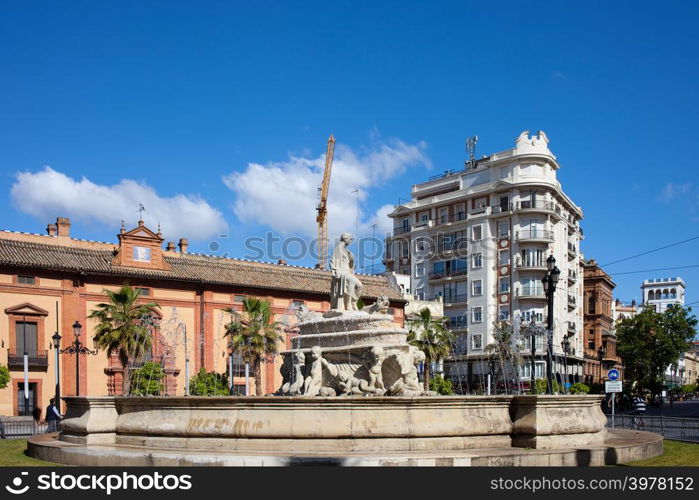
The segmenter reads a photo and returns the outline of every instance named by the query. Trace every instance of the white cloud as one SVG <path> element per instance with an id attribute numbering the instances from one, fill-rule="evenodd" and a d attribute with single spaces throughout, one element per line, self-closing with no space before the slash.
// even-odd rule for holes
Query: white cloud
<path id="1" fill-rule="evenodd" d="M 264 224 L 283 234 L 301 234 L 312 238 L 316 236 L 317 227 L 315 218 L 318 199 L 318 188 L 322 180 L 325 158 L 325 152 L 317 157 L 290 156 L 287 161 L 262 163 L 250 163 L 242 173 L 235 172 L 224 177 L 223 182 L 237 195 L 233 207 L 236 216 L 243 222 Z M 328 199 L 328 229 L 331 240 L 344 231 L 355 232 L 357 209 L 359 213 L 359 230 L 361 234 L 372 234 L 368 226 L 377 222 L 377 234 L 390 228 L 390 221 L 385 215 L 394 208 L 390 205 L 384 205 L 376 213 L 367 216 L 362 209 L 362 204 L 371 189 L 400 175 L 408 168 L 421 165 L 428 167 L 432 166 L 425 152 L 427 145 L 423 142 L 412 145 L 395 138 L 384 141 L 377 138 L 371 146 L 355 151 L 342 143 L 336 145 Z M 360 190 L 357 195 L 351 193 L 356 189 Z"/>
<path id="2" fill-rule="evenodd" d="M 227 224 L 221 212 L 210 205 L 199 196 L 178 194 L 171 197 L 162 197 L 149 185 L 125 178 L 113 186 L 96 184 L 84 177 L 78 181 L 45 165 L 43 170 L 35 173 L 27 172 L 18 173 L 10 194 L 14 204 L 20 211 L 49 222 L 57 216 L 67 216 L 77 220 L 96 221 L 117 229 L 122 219 L 134 225 L 139 202 L 145 206 L 144 220 L 148 226 L 155 229 L 160 222 L 164 237 L 172 239 L 184 237 L 194 240 L 199 240 L 214 236 L 227 229 Z"/>
<path id="3" fill-rule="evenodd" d="M 690 192 L 692 188 L 692 183 L 688 182 L 683 184 L 675 184 L 670 182 L 665 185 L 662 191 L 660 197 L 662 201 L 669 202 L 681 196 L 683 196 Z"/>

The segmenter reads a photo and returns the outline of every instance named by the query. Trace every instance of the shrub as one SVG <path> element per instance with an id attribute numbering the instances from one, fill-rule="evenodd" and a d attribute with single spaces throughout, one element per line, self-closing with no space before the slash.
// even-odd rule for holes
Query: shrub
<path id="1" fill-rule="evenodd" d="M 162 380 L 165 376 L 162 366 L 158 362 L 148 361 L 140 368 L 133 370 L 131 377 L 131 395 L 139 396 L 156 395 L 160 395 L 164 390 L 164 385 Z"/>
<path id="2" fill-rule="evenodd" d="M 429 386 L 431 391 L 434 391 L 442 395 L 452 395 L 454 394 L 452 382 L 443 378 L 441 375 L 437 375 L 431 379 Z"/>
<path id="3" fill-rule="evenodd" d="M 0 389 L 4 389 L 8 384 L 10 380 L 10 375 L 8 367 L 5 365 L 0 365 Z"/>
<path id="4" fill-rule="evenodd" d="M 541 379 L 536 379 L 535 386 L 534 394 L 546 394 L 547 390 L 547 383 L 546 379 L 539 378 Z M 561 385 L 555 380 L 553 380 L 553 393 L 563 393 L 563 389 Z"/>
<path id="5" fill-rule="evenodd" d="M 228 383 L 228 378 L 226 374 L 221 374 L 213 372 L 207 372 L 203 367 L 199 372 L 190 379 L 190 394 L 198 396 L 216 396 L 227 395 L 229 394 Z"/>
<path id="6" fill-rule="evenodd" d="M 569 390 L 570 394 L 588 394 L 590 391 L 590 387 L 585 384 L 578 382 L 571 386 Z"/>

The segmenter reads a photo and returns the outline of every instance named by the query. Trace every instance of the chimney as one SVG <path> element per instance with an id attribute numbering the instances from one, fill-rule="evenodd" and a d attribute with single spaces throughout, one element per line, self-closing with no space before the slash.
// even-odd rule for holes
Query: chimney
<path id="1" fill-rule="evenodd" d="M 70 237 L 70 228 L 71 226 L 70 219 L 66 217 L 58 217 L 56 223 L 57 229 L 57 233 L 59 237 Z"/>
<path id="2" fill-rule="evenodd" d="M 174 242 L 170 241 L 169 241 L 166 246 L 166 251 L 170 251 L 173 252 L 176 250 L 176 246 Z"/>
<path id="3" fill-rule="evenodd" d="M 56 224 L 50 223 L 52 224 L 48 224 L 46 230 L 47 230 L 47 234 L 52 237 L 55 237 L 57 232 L 57 228 Z"/>
<path id="4" fill-rule="evenodd" d="M 185 238 L 180 238 L 178 243 L 178 247 L 179 247 L 181 253 L 187 253 L 188 245 L 188 240 Z"/>

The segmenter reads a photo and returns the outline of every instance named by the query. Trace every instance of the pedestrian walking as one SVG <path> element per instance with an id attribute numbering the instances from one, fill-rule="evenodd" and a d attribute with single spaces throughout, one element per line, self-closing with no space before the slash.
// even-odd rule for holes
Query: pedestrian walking
<path id="1" fill-rule="evenodd" d="M 63 417 L 60 412 L 56 406 L 55 402 L 55 398 L 51 398 L 48 406 L 46 410 L 46 417 L 45 419 L 48 424 L 48 432 L 54 432 L 58 431 L 58 424 Z"/>

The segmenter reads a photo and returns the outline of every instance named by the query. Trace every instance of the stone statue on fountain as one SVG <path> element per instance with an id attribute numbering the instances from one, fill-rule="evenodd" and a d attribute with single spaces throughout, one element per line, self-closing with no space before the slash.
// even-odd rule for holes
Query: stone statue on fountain
<path id="1" fill-rule="evenodd" d="M 330 268 L 332 275 L 330 300 L 331 304 L 331 309 L 337 311 L 354 311 L 358 310 L 357 303 L 363 290 L 363 286 L 361 282 L 354 274 L 355 268 L 355 259 L 349 247 L 353 240 L 352 234 L 347 233 L 343 233 L 338 244 L 334 248 L 330 261 Z"/>

